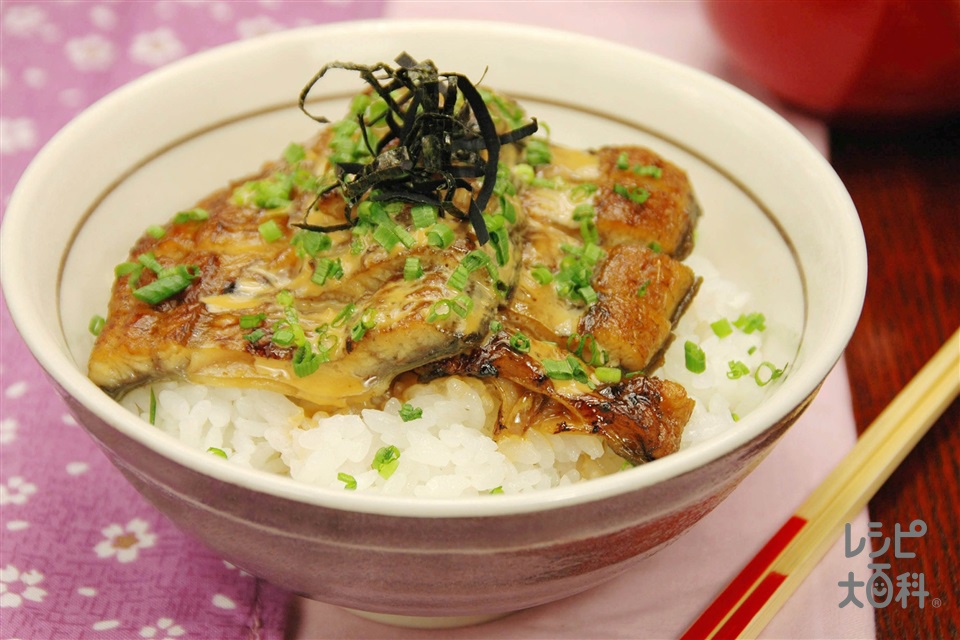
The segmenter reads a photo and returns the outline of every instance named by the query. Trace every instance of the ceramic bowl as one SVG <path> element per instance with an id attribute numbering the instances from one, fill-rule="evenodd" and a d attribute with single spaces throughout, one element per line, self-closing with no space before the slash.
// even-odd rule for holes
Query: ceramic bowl
<path id="1" fill-rule="evenodd" d="M 107 96 L 62 130 L 40 153 L 17 185 L 1 232 L 4 290 L 18 330 L 78 419 L 129 481 L 173 522 L 237 566 L 288 589 L 322 601 L 372 613 L 470 621 L 560 599 L 606 581 L 669 543 L 723 500 L 758 463 L 807 406 L 844 349 L 859 316 L 865 288 L 866 257 L 855 207 L 829 164 L 805 138 L 762 104 L 711 76 L 629 48 L 559 32 L 504 25 L 440 22 L 367 22 L 299 30 L 224 47 L 161 69 Z M 279 154 L 289 141 L 309 137 L 317 125 L 296 110 L 297 92 L 319 67 L 330 60 L 389 61 L 402 51 L 474 77 L 515 96 L 551 127 L 556 141 L 583 147 L 620 143 L 647 144 L 687 170 L 704 210 L 696 250 L 751 292 L 769 320 L 786 328 L 780 349 L 790 361 L 788 376 L 735 428 L 656 462 L 592 481 L 533 494 L 452 500 L 405 499 L 313 488 L 285 478 L 244 469 L 189 448 L 127 412 L 86 378 L 86 360 L 93 341 L 87 330 L 89 317 L 105 311 L 114 268 L 144 228 Z M 360 85 L 354 75 L 341 73 L 318 87 L 313 111 L 336 115 Z"/>
<path id="2" fill-rule="evenodd" d="M 953 0 L 927 0 L 923 2 L 902 2 L 898 0 L 791 2 L 735 2 L 712 0 L 704 4 L 707 17 L 734 61 L 784 100 L 809 111 L 848 124 L 879 124 L 942 117 L 960 113 L 960 4 Z"/>

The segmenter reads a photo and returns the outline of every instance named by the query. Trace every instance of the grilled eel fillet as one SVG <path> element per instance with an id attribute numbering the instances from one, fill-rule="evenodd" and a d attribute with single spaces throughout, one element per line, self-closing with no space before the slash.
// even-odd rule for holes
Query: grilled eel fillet
<path id="1" fill-rule="evenodd" d="M 550 380 L 541 363 L 545 360 L 563 360 L 569 353 L 557 345 L 575 346 L 587 333 L 595 338 L 589 350 L 604 349 L 611 364 L 635 371 L 655 368 L 670 340 L 672 328 L 694 295 L 699 282 L 687 266 L 678 261 L 692 250 L 691 235 L 700 212 L 685 173 L 645 148 L 605 148 L 594 154 L 553 146 L 551 164 L 540 168 L 537 176 L 548 184 L 528 188 L 521 193 L 527 225 L 520 278 L 513 296 L 499 314 L 503 330 L 478 349 L 426 367 L 424 377 L 457 374 L 482 378 L 501 403 L 495 433 L 517 432 L 517 425 L 537 424 L 543 430 L 599 433 L 617 454 L 635 463 L 650 461 L 676 451 L 694 406 L 681 385 L 640 374 L 613 385 L 591 386 L 575 380 Z M 579 203 L 593 205 L 599 244 L 607 253 L 591 279 L 598 300 L 587 307 L 561 295 L 553 284 L 537 282 L 530 273 L 535 266 L 544 266 L 554 273 L 568 252 L 563 247 L 581 244 L 581 225 L 573 213 Z M 509 345 L 510 336 L 519 333 L 531 339 L 530 353 L 520 353 Z M 597 188 L 591 197 L 573 198 L 583 183 Z M 641 188 L 649 195 L 640 203 L 616 192 L 635 193 Z M 586 375 L 594 369 L 583 363 Z"/>
<path id="2" fill-rule="evenodd" d="M 168 222 L 160 239 L 144 234 L 131 251 L 129 261 L 151 253 L 162 266 L 194 265 L 200 268 L 200 278 L 183 292 L 154 306 L 134 298 L 128 274 L 115 281 L 105 324 L 96 341 L 89 363 L 89 378 L 110 393 L 117 394 L 155 379 L 182 376 L 198 383 L 267 388 L 324 407 L 358 405 L 383 392 L 397 374 L 442 357 L 453 355 L 480 343 L 504 293 L 514 286 L 519 267 L 518 232 L 510 234 L 511 256 L 518 256 L 499 268 L 496 281 L 484 270 L 471 277 L 464 291 L 474 307 L 464 319 L 454 313 L 428 323 L 427 319 L 435 304 L 462 294 L 446 283 L 464 256 L 480 248 L 470 226 L 447 217 L 438 220 L 456 234 L 456 242 L 442 250 L 428 244 L 425 229 L 411 229 L 409 206 L 394 217 L 413 237 L 414 245 L 406 251 L 400 244 L 389 251 L 366 235 L 360 253 L 353 252 L 355 236 L 350 230 L 329 233 L 332 246 L 321 254 L 327 259 L 340 259 L 344 275 L 318 285 L 311 279 L 321 258 L 302 255 L 292 241 L 297 223 L 314 200 L 314 193 L 292 186 L 289 205 L 271 208 L 239 203 L 236 195 L 253 181 L 277 181 L 301 171 L 323 176 L 328 156 L 329 133 L 319 136 L 295 166 L 283 161 L 267 165 L 258 175 L 234 183 L 197 203 L 210 217 L 205 221 Z M 296 376 L 291 362 L 296 348 L 279 346 L 271 338 L 292 314 L 311 339 L 321 328 L 330 359 L 308 376 Z M 343 221 L 343 197 L 331 192 L 320 200 L 309 221 L 314 224 Z M 402 277 L 407 257 L 419 258 L 424 276 L 409 282 Z M 239 327 L 242 317 L 263 314 L 260 339 L 251 340 L 251 329 Z M 282 232 L 282 238 L 268 243 L 261 235 L 259 226 L 272 220 Z M 278 303 L 278 294 L 285 289 L 294 295 L 290 307 Z M 155 276 L 145 268 L 137 285 L 144 286 Z M 371 325 L 359 340 L 354 330 L 364 320 Z M 482 251 L 492 253 L 489 243 Z"/>
<path id="3" fill-rule="evenodd" d="M 518 214 L 510 234 L 510 259 L 494 277 L 472 276 L 464 292 L 474 303 L 465 319 L 451 313 L 439 320 L 426 321 L 437 303 L 461 293 L 449 287 L 449 277 L 465 255 L 479 248 L 471 229 L 453 220 L 439 220 L 457 235 L 456 243 L 441 252 L 424 241 L 425 230 L 411 228 L 409 208 L 394 217 L 416 237 L 411 248 L 387 250 L 369 240 L 357 255 L 351 231 L 330 232 L 331 244 L 321 257 L 341 260 L 344 275 L 319 285 L 311 280 L 320 258 L 297 252 L 292 225 L 313 202 L 314 194 L 293 184 L 287 206 L 267 208 L 236 200 L 236 194 L 252 181 L 277 181 L 301 171 L 322 176 L 327 167 L 329 132 L 316 137 L 296 166 L 282 160 L 205 198 L 197 205 L 209 213 L 207 221 L 170 221 L 160 239 L 145 234 L 130 251 L 130 262 L 151 253 L 162 267 L 187 264 L 199 267 L 199 279 L 179 295 L 152 306 L 134 298 L 128 275 L 116 280 L 106 323 L 98 338 L 88 366 L 92 380 L 114 395 L 154 379 L 181 376 L 199 383 L 268 388 L 317 406 L 333 408 L 358 407 L 386 391 L 398 373 L 419 368 L 422 376 L 470 375 L 489 382 L 502 400 L 497 432 L 518 432 L 535 423 L 541 429 L 591 432 L 603 436 L 617 453 L 638 464 L 675 451 L 694 404 L 679 385 L 639 375 L 614 385 L 596 387 L 573 380 L 556 382 L 543 375 L 542 358 L 562 359 L 568 354 L 562 347 L 573 332 L 592 333 L 610 354 L 610 364 L 637 370 L 653 364 L 666 345 L 672 325 L 695 290 L 696 278 L 676 259 L 687 254 L 698 211 L 684 173 L 643 148 L 605 149 L 595 155 L 554 147 L 554 162 L 539 169 L 539 176 L 571 186 L 595 181 L 599 189 L 587 200 L 595 206 L 597 229 L 607 256 L 593 277 L 598 300 L 586 310 L 531 279 L 530 268 L 536 264 L 556 268 L 563 256 L 562 245 L 578 242 L 579 223 L 571 216 L 576 203 L 560 189 L 523 187 L 517 196 L 504 196 Z M 307 335 L 322 329 L 330 360 L 302 378 L 292 372 L 293 347 L 278 346 L 270 337 L 292 314 Z M 310 223 L 341 218 L 343 200 L 332 192 L 318 202 Z M 635 164 L 662 168 L 659 179 L 619 170 L 614 166 L 624 151 Z M 645 203 L 622 202 L 614 186 L 645 187 L 651 194 Z M 404 264 L 410 256 L 419 258 L 425 275 L 413 282 L 402 279 Z M 528 354 L 510 348 L 508 335 L 523 330 L 534 341 Z M 273 220 L 283 237 L 270 243 L 261 236 L 260 225 Z M 254 314 L 263 314 L 258 340 L 239 321 Z M 373 323 L 359 340 L 351 332 L 367 316 Z M 501 318 L 504 330 L 491 337 L 488 328 L 492 319 Z M 291 306 L 277 302 L 281 290 L 294 294 Z M 153 276 L 146 268 L 137 287 L 149 283 Z"/>

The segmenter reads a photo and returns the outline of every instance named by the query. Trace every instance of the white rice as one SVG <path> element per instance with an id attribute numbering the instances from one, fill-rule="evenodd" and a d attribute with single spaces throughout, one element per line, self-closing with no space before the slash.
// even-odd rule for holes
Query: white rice
<path id="1" fill-rule="evenodd" d="M 448 378 L 409 389 L 407 402 L 422 409 L 422 417 L 405 423 L 399 416 L 401 400 L 391 398 L 381 410 L 366 409 L 357 415 L 304 415 L 304 410 L 282 395 L 260 390 L 210 387 L 171 381 L 137 389 L 126 396 L 122 404 L 145 420 L 149 420 L 151 386 L 157 398 L 156 426 L 196 449 L 223 452 L 232 463 L 294 478 L 314 486 L 345 490 L 347 482 L 356 481 L 356 490 L 432 498 L 448 498 L 501 492 L 511 494 L 560 486 L 618 471 L 624 464 L 596 435 L 546 434 L 530 428 L 523 437 L 492 438 L 493 404 L 476 381 Z M 738 330 L 720 340 L 709 325 L 724 316 L 732 322 L 742 314 L 761 310 L 750 308 L 750 295 L 722 278 L 709 263 L 693 256 L 686 262 L 705 279 L 695 299 L 676 329 L 676 338 L 656 376 L 682 383 L 697 405 L 683 435 L 683 448 L 734 427 L 736 416 L 746 415 L 777 383 L 760 387 L 752 374 L 764 361 L 764 341 L 770 339 L 770 329 L 747 334 Z M 688 340 L 698 343 L 707 356 L 707 369 L 694 375 L 685 366 L 684 343 Z M 394 473 L 380 473 L 371 466 L 378 451 L 394 445 L 400 453 Z M 743 361 L 752 373 L 734 381 L 727 377 L 728 361 Z"/>

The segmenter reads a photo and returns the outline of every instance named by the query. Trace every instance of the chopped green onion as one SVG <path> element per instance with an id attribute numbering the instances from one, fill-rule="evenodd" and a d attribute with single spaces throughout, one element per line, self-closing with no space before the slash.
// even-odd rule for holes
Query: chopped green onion
<path id="1" fill-rule="evenodd" d="M 125 262 L 117 265 L 114 270 L 116 277 L 121 277 L 130 274 L 136 274 L 137 279 L 142 271 L 143 265 L 138 262 Z M 135 276 L 131 276 L 132 279 Z"/>
<path id="2" fill-rule="evenodd" d="M 293 330 L 287 327 L 283 327 L 276 330 L 271 338 L 272 342 L 280 346 L 287 346 L 292 345 L 296 337 Z"/>
<path id="3" fill-rule="evenodd" d="M 501 196 L 505 194 L 515 195 L 516 189 L 511 179 L 510 170 L 505 164 L 499 163 L 497 168 L 496 181 L 493 191 L 497 196 Z"/>
<path id="4" fill-rule="evenodd" d="M 533 166 L 551 163 L 552 158 L 551 150 L 549 146 L 545 141 L 539 140 L 530 140 L 526 143 L 525 154 L 525 158 L 527 163 Z"/>
<path id="5" fill-rule="evenodd" d="M 379 224 L 375 229 L 372 235 L 373 239 L 384 248 L 387 252 L 391 251 L 394 246 L 400 242 L 400 238 L 395 231 L 396 225 L 390 223 L 388 224 Z"/>
<path id="6" fill-rule="evenodd" d="M 488 231 L 497 231 L 503 229 L 506 223 L 506 218 L 501 215 L 486 215 L 485 213 L 484 218 Z"/>
<path id="7" fill-rule="evenodd" d="M 229 458 L 223 450 L 216 447 L 209 447 L 206 452 L 225 459 Z"/>
<path id="8" fill-rule="evenodd" d="M 517 332 L 510 338 L 509 343 L 511 348 L 520 353 L 529 353 L 531 346 L 531 340 L 521 332 Z"/>
<path id="9" fill-rule="evenodd" d="M 350 113 L 356 116 L 363 114 L 371 103 L 371 97 L 363 92 L 354 96 L 352 99 L 349 107 Z"/>
<path id="10" fill-rule="evenodd" d="M 632 170 L 635 174 L 643 176 L 649 176 L 658 179 L 662 177 L 662 169 L 659 167 L 651 165 L 638 165 L 633 166 Z"/>
<path id="11" fill-rule="evenodd" d="M 155 239 L 160 239 L 166 234 L 166 230 L 162 227 L 158 225 L 151 225 L 146 228 L 146 233 Z"/>
<path id="12" fill-rule="evenodd" d="M 399 415 L 403 422 L 407 422 L 421 418 L 423 413 L 422 408 L 415 407 L 408 403 L 403 403 L 399 411 Z"/>
<path id="13" fill-rule="evenodd" d="M 163 271 L 163 267 L 156 259 L 152 251 L 138 256 L 138 260 L 143 266 L 148 268 L 158 274 L 159 274 Z"/>
<path id="14" fill-rule="evenodd" d="M 622 377 L 622 373 L 621 369 L 613 367 L 597 367 L 594 371 L 598 380 L 602 383 L 612 384 L 620 382 Z"/>
<path id="15" fill-rule="evenodd" d="M 757 349 L 757 347 L 756 346 L 752 346 L 748 349 L 747 353 L 748 355 L 752 355 Z"/>
<path id="16" fill-rule="evenodd" d="M 271 243 L 283 237 L 283 232 L 278 225 L 275 220 L 271 219 L 259 225 L 259 232 L 264 241 Z"/>
<path id="17" fill-rule="evenodd" d="M 491 333 L 495 333 L 499 332 L 502 328 L 502 323 L 498 320 L 492 320 L 489 325 L 489 330 Z"/>
<path id="18" fill-rule="evenodd" d="M 299 345 L 292 358 L 292 365 L 294 373 L 297 377 L 303 378 L 315 372 L 319 367 L 321 360 L 319 356 L 313 352 L 309 342 L 305 342 Z"/>
<path id="19" fill-rule="evenodd" d="M 587 244 L 583 250 L 583 258 L 592 265 L 594 265 L 602 259 L 605 254 L 602 248 L 601 248 L 596 244 Z"/>
<path id="20" fill-rule="evenodd" d="M 594 289 L 590 286 L 586 286 L 578 289 L 578 292 L 585 302 L 589 305 L 593 305 L 598 301 L 598 297 Z"/>
<path id="21" fill-rule="evenodd" d="M 412 248 L 416 243 L 416 238 L 410 234 L 408 230 L 402 226 L 394 224 L 392 230 L 402 244 L 408 249 Z"/>
<path id="22" fill-rule="evenodd" d="M 451 312 L 455 313 L 462 318 L 466 318 L 473 309 L 474 305 L 473 299 L 466 294 L 460 294 L 452 299 L 442 299 L 434 302 L 429 311 L 426 320 L 430 323 L 448 318 Z"/>
<path id="23" fill-rule="evenodd" d="M 265 335 L 265 331 L 259 328 L 244 336 L 244 339 L 251 343 L 255 343 L 261 339 Z"/>
<path id="24" fill-rule="evenodd" d="M 358 236 L 353 239 L 351 243 L 350 251 L 351 255 L 360 255 L 365 248 L 365 244 L 362 238 Z"/>
<path id="25" fill-rule="evenodd" d="M 418 229 L 426 228 L 436 223 L 438 218 L 437 213 L 437 208 L 430 205 L 416 205 L 410 209 L 413 226 Z"/>
<path id="26" fill-rule="evenodd" d="M 509 248 L 510 250 L 509 233 L 504 227 L 499 229 L 490 231 L 490 238 L 494 248 L 498 266 L 505 266 L 509 261 Z M 495 216 L 495 218 L 503 219 L 502 216 Z"/>
<path id="27" fill-rule="evenodd" d="M 513 167 L 512 172 L 513 176 L 520 182 L 524 184 L 528 184 L 535 178 L 535 171 L 531 165 L 524 163 L 519 163 Z"/>
<path id="28" fill-rule="evenodd" d="M 731 417 L 734 422 L 738 422 L 740 420 L 740 416 L 737 413 L 731 412 Z"/>
<path id="29" fill-rule="evenodd" d="M 732 324 L 742 331 L 747 334 L 753 333 L 755 331 L 765 331 L 765 316 L 761 313 L 755 312 L 748 314 L 743 314 Z"/>
<path id="30" fill-rule="evenodd" d="M 660 243 L 656 241 L 650 241 L 647 246 L 653 252 L 658 254 L 662 252 L 662 247 Z"/>
<path id="31" fill-rule="evenodd" d="M 404 280 L 410 281 L 420 279 L 424 274 L 420 259 L 417 257 L 407 257 L 404 266 Z"/>
<path id="32" fill-rule="evenodd" d="M 153 387 L 150 388 L 149 413 L 149 422 L 152 426 L 156 424 L 157 405 L 157 400 L 155 392 Z"/>
<path id="33" fill-rule="evenodd" d="M 366 117 L 367 121 L 372 123 L 375 122 L 381 118 L 389 111 L 389 107 L 382 98 L 375 98 L 369 105 L 366 110 Z"/>
<path id="34" fill-rule="evenodd" d="M 581 222 L 581 235 L 585 243 L 599 244 L 599 234 L 596 225 L 592 219 L 583 219 Z"/>
<path id="35" fill-rule="evenodd" d="M 377 471 L 380 476 L 387 479 L 394 473 L 399 463 L 400 451 L 395 445 L 380 448 L 376 453 L 370 467 Z"/>
<path id="36" fill-rule="evenodd" d="M 502 494 L 504 493 L 503 487 L 501 486 L 497 486 L 489 491 L 490 496 L 491 495 Z"/>
<path id="37" fill-rule="evenodd" d="M 138 299 L 152 305 L 167 299 L 187 288 L 199 275 L 199 269 L 194 266 L 187 267 L 180 265 L 173 272 L 163 276 L 144 286 L 133 290 L 132 294 Z"/>
<path id="38" fill-rule="evenodd" d="M 578 333 L 574 333 L 569 336 L 567 340 L 567 349 L 573 353 L 582 360 L 593 366 L 606 364 L 609 358 L 608 353 L 600 347 L 593 334 L 588 332 L 582 336 Z M 589 358 L 583 354 L 589 349 Z"/>
<path id="39" fill-rule="evenodd" d="M 352 303 L 348 303 L 338 314 L 331 323 L 331 327 L 338 328 L 344 324 L 356 311 L 356 306 Z"/>
<path id="40" fill-rule="evenodd" d="M 234 190 L 233 195 L 234 203 L 241 206 L 253 205 L 259 208 L 270 209 L 285 207 L 291 204 L 291 192 L 293 185 L 293 177 L 282 173 L 278 173 L 266 179 L 249 181 Z"/>
<path id="41" fill-rule="evenodd" d="M 295 164 L 306 157 L 306 153 L 304 147 L 295 143 L 291 143 L 285 150 L 283 156 L 286 162 L 290 164 Z"/>
<path id="42" fill-rule="evenodd" d="M 329 361 L 329 353 L 336 349 L 339 343 L 339 339 L 338 335 L 322 333 L 318 340 L 317 347 L 319 353 Z M 326 324 L 324 327 L 324 332 L 326 329 Z M 318 333 L 321 333 L 319 329 L 318 327 Z"/>
<path id="43" fill-rule="evenodd" d="M 257 313 L 259 314 L 244 315 L 240 317 L 239 324 L 240 328 L 245 329 L 252 329 L 260 325 L 265 319 L 266 315 L 262 313 Z"/>
<path id="44" fill-rule="evenodd" d="M 501 214 L 506 220 L 512 224 L 516 223 L 516 210 L 512 203 L 504 196 L 500 196 Z"/>
<path id="45" fill-rule="evenodd" d="M 538 266 L 531 269 L 530 273 L 534 280 L 543 285 L 551 283 L 553 280 L 553 275 L 545 266 Z"/>
<path id="46" fill-rule="evenodd" d="M 689 340 L 684 343 L 685 364 L 687 369 L 693 373 L 699 374 L 704 372 L 706 367 L 706 357 L 704 351 L 695 343 Z"/>
<path id="47" fill-rule="evenodd" d="M 570 362 L 566 359 L 562 360 L 544 359 L 542 362 L 546 374 L 549 378 L 557 380 L 569 380 L 574 378 L 573 370 Z"/>
<path id="48" fill-rule="evenodd" d="M 443 249 L 449 247 L 455 239 L 454 232 L 446 225 L 442 223 L 436 223 L 427 231 L 427 240 L 429 245 Z"/>
<path id="49" fill-rule="evenodd" d="M 595 208 L 592 204 L 584 203 L 576 206 L 573 211 L 572 216 L 574 221 L 579 221 L 583 219 L 593 219 L 595 215 Z"/>
<path id="50" fill-rule="evenodd" d="M 630 187 L 628 188 L 618 183 L 614 185 L 613 190 L 616 194 L 628 199 L 632 202 L 639 204 L 643 203 L 649 198 L 650 194 L 647 190 L 641 187 Z"/>
<path id="51" fill-rule="evenodd" d="M 315 257 L 318 253 L 330 249 L 332 245 L 332 239 L 325 233 L 301 229 L 290 238 L 290 244 L 295 247 L 298 257 Z"/>
<path id="52" fill-rule="evenodd" d="M 754 377 L 757 384 L 762 387 L 777 379 L 783 375 L 784 370 L 778 368 L 769 361 L 763 361 L 758 367 L 754 374 Z M 765 378 L 761 378 L 761 372 L 765 369 L 769 371 L 769 377 Z"/>
<path id="53" fill-rule="evenodd" d="M 357 487 L 357 482 L 355 478 L 351 475 L 344 472 L 338 472 L 337 479 L 345 484 L 344 489 L 349 490 L 355 490 Z"/>
<path id="54" fill-rule="evenodd" d="M 598 185 L 591 183 L 583 183 L 574 187 L 571 191 L 571 197 L 575 200 L 579 200 L 586 199 L 598 190 Z"/>
<path id="55" fill-rule="evenodd" d="M 749 367 L 744 363 L 740 361 L 728 361 L 728 367 L 727 378 L 733 380 L 738 379 L 750 373 Z"/>
<path id="56" fill-rule="evenodd" d="M 650 280 L 646 280 L 640 285 L 637 291 L 637 297 L 643 297 L 646 295 L 651 282 Z"/>
<path id="57" fill-rule="evenodd" d="M 340 257 L 335 260 L 328 258 L 319 258 L 316 262 L 314 273 L 311 277 L 311 281 L 319 286 L 323 286 L 330 277 L 339 280 L 343 277 L 344 273 Z"/>
<path id="58" fill-rule="evenodd" d="M 91 319 L 88 325 L 88 328 L 91 334 L 98 336 L 101 332 L 105 324 L 105 320 L 102 316 L 98 315 L 94 315 Z"/>
<path id="59" fill-rule="evenodd" d="M 431 306 L 426 319 L 427 323 L 432 323 L 438 320 L 446 319 L 450 315 L 451 311 L 450 300 L 445 299 L 435 301 Z"/>
<path id="60" fill-rule="evenodd" d="M 201 222 L 207 220 L 209 217 L 209 213 L 204 209 L 198 208 L 182 211 L 174 215 L 173 219 L 173 223 L 178 224 L 189 222 Z"/>
<path id="61" fill-rule="evenodd" d="M 376 316 L 377 312 L 375 308 L 367 308 L 361 316 L 360 321 L 351 328 L 351 338 L 355 343 L 362 339 L 368 330 L 376 326 Z"/>
<path id="62" fill-rule="evenodd" d="M 453 271 L 447 281 L 447 286 L 448 286 L 459 291 L 463 291 L 467 284 L 469 276 L 469 271 L 465 268 L 463 264 L 459 264 Z"/>
<path id="63" fill-rule="evenodd" d="M 733 330 L 728 319 L 722 318 L 710 324 L 710 326 L 714 333 L 719 338 L 723 338 L 732 334 Z"/>
<path id="64" fill-rule="evenodd" d="M 464 268 L 467 272 L 471 273 L 479 269 L 490 266 L 491 262 L 489 255 L 480 250 L 474 250 L 467 254 L 461 261 L 460 266 Z"/>
<path id="65" fill-rule="evenodd" d="M 566 359 L 571 368 L 573 379 L 584 384 L 592 384 L 589 380 L 586 372 L 583 368 L 578 360 L 574 356 L 570 355 Z"/>
<path id="66" fill-rule="evenodd" d="M 536 177 L 531 180 L 530 185 L 534 187 L 542 188 L 551 189 L 555 190 L 559 188 L 560 184 L 558 182 L 559 179 L 552 179 L 554 180 L 538 177 Z"/>
<path id="67" fill-rule="evenodd" d="M 292 305 L 294 301 L 293 293 L 288 290 L 284 289 L 279 292 L 276 297 L 276 300 L 279 305 L 284 307 L 288 307 Z"/>
<path id="68" fill-rule="evenodd" d="M 620 153 L 617 159 L 616 164 L 616 168 L 621 170 L 625 170 L 629 168 L 629 162 L 628 155 L 625 151 Z"/>
<path id="69" fill-rule="evenodd" d="M 466 294 L 460 294 L 450 301 L 450 306 L 453 312 L 462 318 L 466 318 L 473 309 L 474 305 L 474 302 L 472 298 Z"/>

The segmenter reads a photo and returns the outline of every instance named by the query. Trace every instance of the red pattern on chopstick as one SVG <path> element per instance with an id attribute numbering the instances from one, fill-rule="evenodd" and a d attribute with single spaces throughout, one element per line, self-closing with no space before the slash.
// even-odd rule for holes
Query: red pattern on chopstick
<path id="1" fill-rule="evenodd" d="M 713 637 L 719 640 L 734 639 L 739 637 L 748 624 L 772 596 L 787 577 L 785 574 L 771 571 L 750 594 L 716 633 Z"/>
<path id="2" fill-rule="evenodd" d="M 680 640 L 699 640 L 708 638 L 725 616 L 735 609 L 737 605 L 781 553 L 799 533 L 809 521 L 799 516 L 793 514 L 779 530 L 710 605 L 682 636 Z M 772 593 L 786 576 L 782 576 L 758 604 L 758 608 Z M 729 636 L 725 633 L 733 618 L 721 628 L 722 637 L 736 636 L 735 632 Z M 755 610 L 751 610 L 743 624 L 749 621 Z M 781 574 L 770 573 L 770 577 Z"/>

